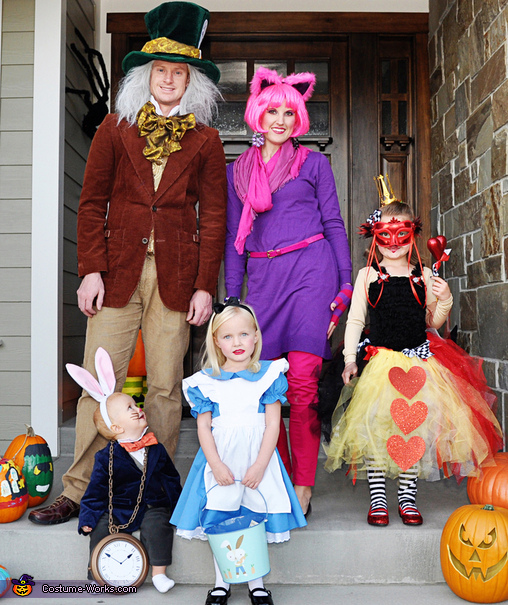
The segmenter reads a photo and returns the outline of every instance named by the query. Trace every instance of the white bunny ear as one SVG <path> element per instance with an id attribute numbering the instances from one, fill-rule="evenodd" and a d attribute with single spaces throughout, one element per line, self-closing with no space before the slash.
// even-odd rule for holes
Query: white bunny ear
<path id="1" fill-rule="evenodd" d="M 67 371 L 78 384 L 89 393 L 89 395 L 99 402 L 104 398 L 104 394 L 100 384 L 98 382 L 88 371 L 81 367 L 73 364 L 66 364 Z"/>
<path id="2" fill-rule="evenodd" d="M 95 359 L 95 366 L 99 382 L 103 392 L 106 398 L 114 392 L 116 384 L 116 380 L 113 365 L 109 354 L 101 347 L 99 347 L 96 352 Z"/>

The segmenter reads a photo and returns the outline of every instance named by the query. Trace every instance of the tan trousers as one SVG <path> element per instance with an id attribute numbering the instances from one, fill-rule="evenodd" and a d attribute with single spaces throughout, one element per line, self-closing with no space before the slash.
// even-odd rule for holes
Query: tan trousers
<path id="1" fill-rule="evenodd" d="M 121 391 L 126 377 L 129 362 L 134 351 L 138 332 L 141 327 L 145 347 L 148 391 L 145 400 L 145 410 L 150 428 L 173 459 L 177 444 L 181 419 L 181 383 L 183 376 L 183 360 L 189 344 L 189 324 L 185 321 L 186 313 L 169 310 L 163 305 L 158 292 L 155 259 L 153 255 L 147 255 L 140 281 L 136 290 L 126 307 L 120 308 L 103 307 L 94 317 L 88 319 L 83 367 L 96 376 L 94 360 L 97 347 L 102 346 L 111 357 L 116 377 L 116 391 Z M 98 403 L 84 390 L 77 407 L 75 452 L 73 464 L 63 478 L 64 495 L 79 503 L 88 485 L 94 462 L 95 453 L 107 445 L 107 440 L 97 433 L 93 420 L 93 415 Z"/>

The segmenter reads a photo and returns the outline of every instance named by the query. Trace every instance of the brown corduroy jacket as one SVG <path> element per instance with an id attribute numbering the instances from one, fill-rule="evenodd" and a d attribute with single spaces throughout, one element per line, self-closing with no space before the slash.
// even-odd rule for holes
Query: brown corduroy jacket
<path id="1" fill-rule="evenodd" d="M 78 272 L 81 277 L 94 272 L 101 272 L 105 287 L 104 306 L 121 307 L 126 305 L 137 287 L 144 263 L 150 234 L 153 228 L 159 292 L 164 305 L 173 310 L 187 312 L 192 294 L 200 288 L 214 294 L 224 248 L 226 209 L 226 168 L 223 148 L 216 130 L 203 125 L 187 131 L 181 141 L 182 149 L 170 155 L 159 186 L 155 193 L 152 165 L 142 154 L 146 139 L 138 136 L 137 125 L 129 126 L 126 121 L 117 122 L 117 115 L 109 114 L 98 129 L 89 152 L 78 213 Z M 199 201 L 199 232 L 196 206 Z"/>

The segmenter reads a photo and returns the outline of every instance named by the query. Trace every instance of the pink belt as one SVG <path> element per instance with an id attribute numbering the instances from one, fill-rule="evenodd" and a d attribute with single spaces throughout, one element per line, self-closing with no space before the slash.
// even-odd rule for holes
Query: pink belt
<path id="1" fill-rule="evenodd" d="M 272 258 L 280 256 L 299 249 L 307 247 L 310 244 L 325 238 L 321 232 L 320 234 L 315 235 L 294 244 L 281 248 L 264 252 L 250 252 L 250 258 Z"/>

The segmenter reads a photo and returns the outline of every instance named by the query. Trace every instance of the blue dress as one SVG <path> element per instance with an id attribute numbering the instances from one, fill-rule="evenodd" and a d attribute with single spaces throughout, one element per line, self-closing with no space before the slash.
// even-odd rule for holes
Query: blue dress
<path id="1" fill-rule="evenodd" d="M 258 489 L 252 490 L 240 484 L 244 475 L 257 458 L 265 429 L 265 406 L 277 402 L 286 403 L 287 380 L 284 375 L 288 368 L 287 360 L 280 359 L 275 361 L 261 361 L 261 369 L 256 373 L 246 370 L 235 373 L 223 371 L 217 376 L 211 376 L 211 370 L 201 371 L 183 381 L 184 394 L 190 405 L 193 416 L 207 412 L 212 412 L 212 432 L 219 456 L 232 472 L 237 482 L 228 486 L 218 486 L 203 452 L 200 448 L 193 463 L 171 521 L 177 528 L 177 535 L 190 539 L 194 538 L 207 539 L 203 530 L 228 519 L 252 512 L 257 513 L 269 512 L 266 526 L 268 542 L 281 542 L 289 540 L 290 529 L 306 526 L 306 522 L 293 487 L 276 450 L 274 451 Z"/>

